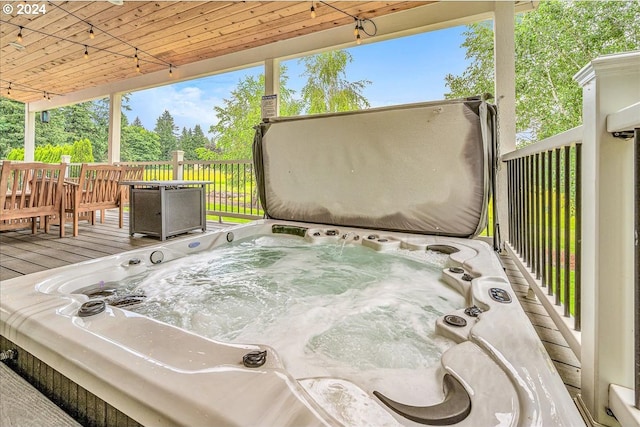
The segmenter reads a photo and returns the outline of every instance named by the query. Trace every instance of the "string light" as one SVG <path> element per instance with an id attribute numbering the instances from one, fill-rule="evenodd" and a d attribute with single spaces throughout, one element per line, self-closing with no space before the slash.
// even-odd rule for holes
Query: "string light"
<path id="1" fill-rule="evenodd" d="M 60 94 L 41 90 L 43 89 L 38 89 L 30 86 L 15 82 L 2 79 L 0 79 L 0 83 L 6 83 L 9 85 L 6 87 L 2 87 L 2 91 L 3 90 L 7 89 L 7 93 L 9 96 L 9 92 L 14 92 L 16 91 L 21 92 L 38 93 L 43 94 L 43 99 L 51 100 L 51 96 L 63 96 Z"/>
<path id="2" fill-rule="evenodd" d="M 21 25 L 19 28 L 19 32 L 17 36 L 17 41 L 18 43 L 22 43 L 23 41 L 23 37 L 22 32 L 23 28 Z"/>
<path id="3" fill-rule="evenodd" d="M 90 39 L 94 39 L 95 38 L 95 34 L 93 30 L 93 26 L 91 26 L 89 32 L 89 37 Z"/>
<path id="4" fill-rule="evenodd" d="M 312 2 L 310 10 L 310 15 L 312 19 L 316 18 L 316 13 L 314 5 L 314 1 L 312 0 Z"/>
<path id="5" fill-rule="evenodd" d="M 139 49 L 135 48 L 135 54 L 133 58 L 135 63 L 137 64 L 139 63 L 138 50 Z"/>
<path id="6" fill-rule="evenodd" d="M 172 68 L 173 68 L 172 64 L 169 64 L 169 76 L 170 78 L 173 77 L 173 73 Z"/>
<path id="7" fill-rule="evenodd" d="M 10 81 L 9 84 L 7 92 L 7 96 L 10 96 L 11 94 L 11 87 L 12 83 Z"/>
<path id="8" fill-rule="evenodd" d="M 88 59 L 89 55 L 88 51 L 88 47 L 89 46 L 85 45 L 84 58 L 87 59 Z"/>
<path id="9" fill-rule="evenodd" d="M 374 21 L 370 19 L 366 18 L 360 18 L 342 10 L 331 4 L 324 1 L 318 2 L 354 19 L 355 23 L 353 33 L 357 44 L 360 45 L 362 41 L 361 34 L 362 33 L 366 34 L 367 36 L 372 37 L 377 34 L 377 27 Z M 366 31 L 364 24 L 368 24 L 372 27 L 372 31 Z M 313 4 L 312 0 L 312 12 L 314 11 Z"/>
<path id="10" fill-rule="evenodd" d="M 136 64 L 136 72 L 140 73 L 141 72 L 140 65 L 138 64 Z"/>

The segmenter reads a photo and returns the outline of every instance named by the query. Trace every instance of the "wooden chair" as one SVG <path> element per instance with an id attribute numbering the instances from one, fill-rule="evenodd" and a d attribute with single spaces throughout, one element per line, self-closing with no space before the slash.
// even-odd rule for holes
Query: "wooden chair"
<path id="1" fill-rule="evenodd" d="M 60 215 L 66 163 L 54 164 L 14 162 L 3 161 L 0 173 L 0 230 L 5 230 L 31 227 L 33 235 L 37 233 L 38 219 L 43 217 L 45 233 L 49 232 L 52 217 Z M 62 229 L 59 237 L 63 237 Z"/>
<path id="2" fill-rule="evenodd" d="M 123 165 L 123 174 L 122 181 L 140 181 L 144 179 L 145 166 L 143 165 L 138 166 L 128 165 Z M 129 191 L 125 188 L 122 193 L 122 199 L 124 204 L 128 204 L 129 200 Z"/>
<path id="3" fill-rule="evenodd" d="M 121 166 L 98 164 L 82 164 L 79 178 L 77 182 L 65 182 L 65 196 L 63 201 L 65 214 L 60 215 L 60 221 L 61 235 L 64 236 L 64 228 L 67 215 L 71 217 L 74 237 L 78 235 L 78 221 L 87 220 L 94 224 L 96 212 L 106 209 L 119 208 L 119 227 L 123 228 L 123 207 L 121 195 L 123 191 L 120 185 L 123 170 Z M 100 222 L 105 220 L 103 214 Z"/>

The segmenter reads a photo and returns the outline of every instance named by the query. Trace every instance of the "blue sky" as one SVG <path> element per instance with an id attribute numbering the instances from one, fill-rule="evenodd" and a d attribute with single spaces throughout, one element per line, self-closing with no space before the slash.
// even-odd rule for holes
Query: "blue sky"
<path id="1" fill-rule="evenodd" d="M 448 74 L 460 75 L 466 67 L 465 51 L 461 46 L 464 40 L 462 33 L 466 28 L 462 26 L 386 41 L 355 46 L 348 49 L 354 59 L 346 68 L 347 80 L 368 80 L 372 82 L 364 91 L 364 95 L 374 107 L 442 99 L 447 90 L 444 78 Z M 171 113 L 178 127 L 192 128 L 199 123 L 206 134 L 216 119 L 213 107 L 223 105 L 223 99 L 228 99 L 231 92 L 247 74 L 259 74 L 263 72 L 263 67 L 248 69 L 132 93 L 130 100 L 131 111 L 127 115 L 131 122 L 138 116 L 147 129 L 153 129 L 157 119 L 165 109 Z M 306 81 L 300 75 L 304 68 L 295 60 L 286 61 L 289 78 L 289 86 L 299 94 Z"/>

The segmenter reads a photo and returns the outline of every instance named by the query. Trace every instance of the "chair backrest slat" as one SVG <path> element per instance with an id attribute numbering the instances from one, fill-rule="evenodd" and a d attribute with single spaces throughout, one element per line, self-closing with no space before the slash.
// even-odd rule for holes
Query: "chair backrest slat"
<path id="1" fill-rule="evenodd" d="M 59 214 L 66 163 L 54 164 L 47 164 L 32 162 L 15 162 L 3 161 L 0 173 L 0 228 L 7 229 L 15 222 L 22 224 L 28 219 L 32 221 L 34 217 Z"/>

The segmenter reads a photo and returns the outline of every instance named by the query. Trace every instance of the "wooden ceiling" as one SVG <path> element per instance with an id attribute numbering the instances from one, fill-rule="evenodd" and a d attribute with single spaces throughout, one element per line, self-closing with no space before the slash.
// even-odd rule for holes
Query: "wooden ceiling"
<path id="1" fill-rule="evenodd" d="M 137 47 L 141 75 L 166 69 L 169 74 L 169 63 L 176 67 L 340 26 L 354 27 L 354 17 L 370 19 L 430 3 L 411 1 L 400 2 L 364 1 L 315 3 L 316 19 L 310 16 L 311 1 L 224 2 L 220 1 L 124 1 L 123 5 L 115 5 L 106 1 L 44 1 L 38 2 L 9 2 L 14 11 L 8 14 L 5 8 L 0 16 L 0 96 L 6 96 L 11 82 L 10 98 L 24 102 L 42 100 L 46 92 L 53 97 L 138 76 L 134 57 Z M 22 33 L 22 51 L 15 46 L 19 31 Z M 89 33 L 92 25 L 95 36 L 92 40 Z M 89 55 L 84 59 L 85 45 Z"/>

